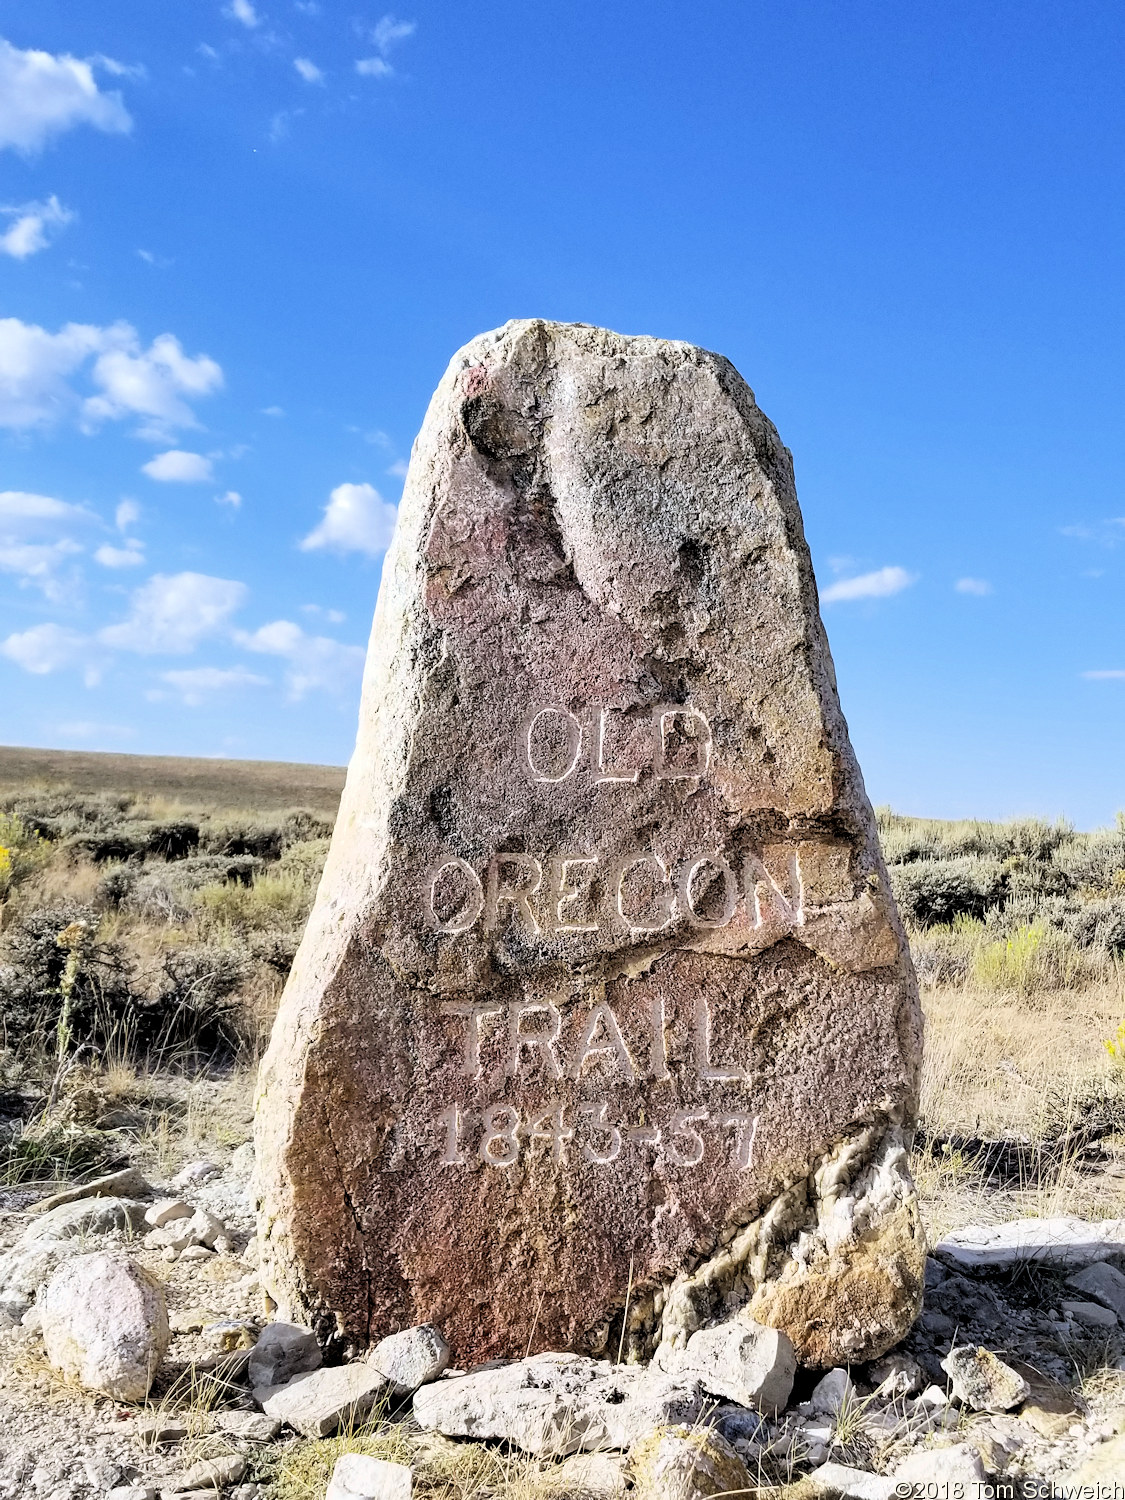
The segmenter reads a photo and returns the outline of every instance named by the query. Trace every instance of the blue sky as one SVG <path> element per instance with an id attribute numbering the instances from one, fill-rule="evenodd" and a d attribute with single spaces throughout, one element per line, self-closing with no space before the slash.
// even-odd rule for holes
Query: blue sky
<path id="1" fill-rule="evenodd" d="M 343 762 L 352 748 L 362 655 L 409 447 L 449 355 L 467 339 L 516 315 L 571 319 L 699 342 L 733 359 L 792 450 L 844 706 L 873 800 L 933 816 L 1064 815 L 1091 827 L 1125 806 L 1125 467 L 1121 418 L 1125 307 L 1125 127 L 1121 83 L 1125 11 L 1110 3 L 722 3 L 412 4 L 401 12 L 332 0 L 23 0 L 0 8 L 0 741 L 18 744 Z"/>

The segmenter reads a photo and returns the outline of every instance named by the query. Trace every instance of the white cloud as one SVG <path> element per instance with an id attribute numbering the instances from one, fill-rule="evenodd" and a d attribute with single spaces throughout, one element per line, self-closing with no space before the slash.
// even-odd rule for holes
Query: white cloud
<path id="1" fill-rule="evenodd" d="M 308 83 L 322 85 L 325 81 L 325 76 L 322 70 L 310 60 L 299 56 L 294 61 L 294 66 L 299 75 Z"/>
<path id="2" fill-rule="evenodd" d="M 955 590 L 960 593 L 982 597 L 991 594 L 993 591 L 991 583 L 983 579 L 967 576 L 957 580 L 954 585 Z"/>
<path id="3" fill-rule="evenodd" d="M 131 613 L 125 621 L 102 629 L 98 638 L 105 645 L 146 654 L 160 653 L 181 654 L 189 652 L 204 638 L 225 628 L 229 618 L 244 602 L 248 591 L 243 583 L 190 572 L 174 575 L 155 575 L 133 594 Z"/>
<path id="4" fill-rule="evenodd" d="M 398 478 L 405 479 L 408 473 L 408 465 L 407 461 L 401 459 L 396 461 L 387 469 L 387 473 Z"/>
<path id="5" fill-rule="evenodd" d="M 119 503 L 115 511 L 115 523 L 120 531 L 124 531 L 131 525 L 138 521 L 141 513 L 140 507 L 136 501 L 126 498 Z"/>
<path id="6" fill-rule="evenodd" d="M 91 513 L 81 507 L 40 494 L 18 491 L 1 491 L 0 496 L 0 527 L 9 527 L 14 524 L 32 522 L 66 522 L 92 519 Z"/>
<path id="7" fill-rule="evenodd" d="M 210 667 L 166 671 L 160 674 L 160 679 L 174 688 L 180 695 L 186 705 L 199 706 L 208 694 L 239 688 L 269 685 L 269 679 L 240 667 L 225 669 Z"/>
<path id="8" fill-rule="evenodd" d="M 387 549 L 393 533 L 397 510 L 395 505 L 383 499 L 371 484 L 344 483 L 332 490 L 322 520 L 300 544 L 302 550 L 328 549 L 341 552 L 358 551 L 375 557 Z"/>
<path id="9" fill-rule="evenodd" d="M 331 624 L 343 624 L 346 618 L 345 613 L 337 609 L 324 607 L 314 604 L 301 605 L 301 612 L 315 618 L 322 618 Z"/>
<path id="10" fill-rule="evenodd" d="M 271 118 L 268 131 L 268 138 L 272 143 L 276 144 L 288 138 L 291 128 L 291 120 L 304 112 L 301 108 L 293 111 L 280 111 Z"/>
<path id="11" fill-rule="evenodd" d="M 76 632 L 50 623 L 33 627 L 26 631 L 9 635 L 0 645 L 0 653 L 30 673 L 43 676 L 62 667 L 75 664 L 88 654 L 89 643 L 87 638 Z"/>
<path id="12" fill-rule="evenodd" d="M 22 50 L 0 38 L 0 148 L 11 147 L 28 155 L 42 148 L 49 139 L 83 123 L 108 133 L 127 133 L 133 124 L 118 91 L 101 92 L 94 76 L 94 65 L 112 72 L 127 71 L 103 57 L 83 61 L 66 54 L 56 56 L 42 50 Z"/>
<path id="13" fill-rule="evenodd" d="M 1090 670 L 1080 673 L 1083 678 L 1089 680 L 1125 680 L 1125 669 L 1103 669 L 1101 670 Z"/>
<path id="14" fill-rule="evenodd" d="M 289 697 L 297 701 L 316 688 L 335 693 L 348 693 L 361 674 L 365 653 L 362 647 L 346 645 L 328 637 L 307 635 L 294 621 L 278 620 L 265 625 L 252 632 L 236 631 L 234 637 L 238 644 L 251 651 L 283 657 L 289 662 L 286 678 Z"/>
<path id="15" fill-rule="evenodd" d="M 37 325 L 26 324 L 15 318 L 2 318 L 0 322 L 0 427 L 21 428 L 45 424 L 77 405 L 77 398 L 67 383 L 67 378 L 101 347 L 109 330 L 89 325 L 69 323 L 53 335 Z"/>
<path id="16" fill-rule="evenodd" d="M 215 500 L 217 504 L 225 505 L 235 509 L 240 508 L 242 503 L 242 497 L 239 492 L 232 490 L 228 490 L 224 494 L 215 496 Z"/>
<path id="17" fill-rule="evenodd" d="M 915 582 L 917 577 L 898 566 L 889 566 L 848 579 L 842 579 L 831 585 L 820 594 L 822 604 L 892 596 Z"/>
<path id="18" fill-rule="evenodd" d="M 119 418 L 134 414 L 146 419 L 141 434 L 159 441 L 175 428 L 199 426 L 184 397 L 204 397 L 223 385 L 222 368 L 206 355 L 186 356 L 177 338 L 165 333 L 154 339 L 148 350 L 142 350 L 132 329 L 128 330 L 130 337 L 103 351 L 94 363 L 93 376 L 103 393 L 86 400 L 82 409 L 88 422 Z"/>
<path id="19" fill-rule="evenodd" d="M 275 418 L 282 418 L 285 414 L 283 408 L 277 405 L 273 405 L 262 409 L 262 414 Z"/>
<path id="20" fill-rule="evenodd" d="M 394 71 L 390 64 L 380 57 L 357 59 L 355 66 L 357 73 L 363 76 L 382 77 L 390 76 Z"/>
<path id="21" fill-rule="evenodd" d="M 48 599 L 57 600 L 62 597 L 64 590 L 57 576 L 59 569 L 66 560 L 82 552 L 83 548 L 69 537 L 50 543 L 23 543 L 0 540 L 0 570 L 19 576 L 21 581 L 33 583 L 40 587 Z"/>
<path id="22" fill-rule="evenodd" d="M 135 737 L 136 731 L 134 727 L 86 720 L 64 722 L 57 725 L 56 732 L 62 739 L 91 740 L 127 740 Z"/>
<path id="23" fill-rule="evenodd" d="M 196 483 L 211 482 L 213 478 L 211 459 L 197 453 L 176 449 L 172 449 L 157 455 L 142 466 L 142 471 L 154 480 L 161 482 Z"/>
<path id="24" fill-rule="evenodd" d="M 75 214 L 63 206 L 54 194 L 46 200 L 30 202 L 22 205 L 0 207 L 0 212 L 13 220 L 0 239 L 0 252 L 22 260 L 46 248 L 55 234 L 75 218 Z"/>
<path id="25" fill-rule="evenodd" d="M 0 571 L 15 575 L 23 585 L 34 584 L 50 599 L 61 598 L 65 591 L 59 574 L 69 560 L 84 550 L 71 534 L 58 535 L 60 528 L 69 534 L 75 527 L 96 521 L 96 517 L 85 508 L 39 494 L 20 491 L 2 491 L 0 495 Z"/>
<path id="26" fill-rule="evenodd" d="M 94 553 L 94 560 L 105 568 L 118 569 L 144 565 L 145 559 L 143 547 L 138 540 L 130 539 L 124 548 L 117 548 L 107 544 L 100 546 Z"/>
<path id="27" fill-rule="evenodd" d="M 259 25 L 261 20 L 250 0 L 230 0 L 230 4 L 224 8 L 223 13 L 227 18 L 239 22 L 249 29 L 254 29 Z"/>
<path id="28" fill-rule="evenodd" d="M 370 39 L 384 56 L 397 43 L 410 37 L 416 31 L 416 23 L 399 20 L 391 14 L 385 14 L 370 32 Z"/>
<path id="29" fill-rule="evenodd" d="M 164 440 L 176 428 L 198 426 L 187 399 L 208 395 L 223 384 L 222 369 L 206 355 L 186 357 L 178 340 L 171 334 L 160 334 L 145 350 L 132 326 L 122 321 L 108 326 L 68 323 L 55 333 L 12 317 L 0 319 L 0 426 L 18 429 L 45 425 L 68 415 L 76 415 L 85 430 L 92 430 L 102 421 L 138 416 L 142 419 L 141 435 Z M 93 356 L 89 377 L 97 393 L 83 397 L 70 381 Z"/>

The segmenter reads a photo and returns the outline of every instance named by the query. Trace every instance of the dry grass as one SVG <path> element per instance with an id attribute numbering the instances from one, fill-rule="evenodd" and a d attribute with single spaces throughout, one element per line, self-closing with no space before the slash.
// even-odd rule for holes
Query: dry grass
<path id="1" fill-rule="evenodd" d="M 931 1240 L 960 1225 L 1026 1216 L 1116 1217 L 1125 1215 L 1125 1140 L 1110 1139 L 1090 1154 L 1081 1135 L 1093 1110 L 1114 1106 L 1125 1130 L 1125 1079 L 1104 1048 L 1125 1013 L 1125 988 L 1118 974 L 1113 980 L 1076 989 L 1042 991 L 1029 995 L 1018 990 L 940 985 L 923 991 L 926 1029 L 921 1112 L 926 1140 L 1010 1140 L 1027 1146 L 999 1176 L 982 1147 L 956 1146 L 933 1156 L 927 1149 L 915 1152 L 914 1169 Z M 1034 1148 L 1056 1143 L 1046 1154 Z"/>
<path id="2" fill-rule="evenodd" d="M 1028 996 L 1012 991 L 940 986 L 922 991 L 926 1025 L 922 1088 L 922 1114 L 930 1133 L 983 1135 L 1026 1134 L 1036 1138 L 1043 1131 L 1045 1103 L 1059 1092 L 1083 1094 L 1085 1085 L 1108 1076 L 1111 1064 L 1104 1046 L 1125 1013 L 1125 985 L 1116 980 L 1076 990 L 1047 991 Z"/>

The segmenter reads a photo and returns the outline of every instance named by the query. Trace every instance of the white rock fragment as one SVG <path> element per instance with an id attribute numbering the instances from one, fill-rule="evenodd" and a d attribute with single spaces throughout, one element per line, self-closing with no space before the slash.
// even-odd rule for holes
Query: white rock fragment
<path id="1" fill-rule="evenodd" d="M 252 1388 L 279 1387 L 296 1375 L 310 1372 L 319 1368 L 322 1362 L 322 1354 L 314 1332 L 298 1325 L 279 1321 L 267 1325 L 262 1331 L 251 1353 L 249 1363 L 249 1377 Z"/>
<path id="2" fill-rule="evenodd" d="M 368 1361 L 385 1375 L 400 1395 L 411 1394 L 421 1386 L 437 1379 L 450 1365 L 451 1351 L 440 1331 L 430 1324 L 423 1324 L 395 1333 L 380 1341 L 367 1356 Z"/>
<path id="3" fill-rule="evenodd" d="M 57 1270 L 42 1295 L 42 1330 L 47 1357 L 58 1371 L 88 1388 L 118 1400 L 141 1401 L 147 1395 L 168 1346 L 169 1332 L 164 1289 L 136 1262 L 104 1252 L 74 1257 Z"/>
<path id="4" fill-rule="evenodd" d="M 165 1198 L 159 1200 L 148 1209 L 144 1216 L 145 1223 L 154 1228 L 161 1229 L 174 1220 L 191 1217 L 193 1210 L 186 1202 L 177 1198 Z"/>
<path id="5" fill-rule="evenodd" d="M 215 1252 L 200 1244 L 189 1244 L 180 1251 L 178 1259 L 189 1262 L 198 1262 L 212 1259 Z"/>
<path id="6" fill-rule="evenodd" d="M 684 1379 L 696 1379 L 706 1392 L 760 1411 L 773 1412 L 784 1408 L 790 1397 L 796 1370 L 796 1357 L 793 1345 L 785 1333 L 759 1324 L 744 1314 L 723 1323 L 699 1330 L 690 1337 L 685 1348 L 664 1354 L 664 1364 L 669 1373 Z"/>
<path id="7" fill-rule="evenodd" d="M 221 1168 L 213 1162 L 206 1160 L 186 1164 L 169 1185 L 178 1192 L 205 1182 L 221 1174 Z"/>
<path id="8" fill-rule="evenodd" d="M 298 1374 L 285 1384 L 271 1389 L 255 1388 L 254 1395 L 267 1415 L 288 1425 L 304 1436 L 314 1438 L 330 1436 L 343 1426 L 362 1421 L 380 1399 L 388 1398 L 393 1389 L 385 1376 L 364 1359 L 347 1365 Z"/>
<path id="9" fill-rule="evenodd" d="M 333 1469 L 325 1500 L 409 1500 L 412 1488 L 411 1470 L 403 1465 L 360 1454 L 345 1454 L 338 1459 Z"/>
<path id="10" fill-rule="evenodd" d="M 964 1485 L 976 1487 L 985 1480 L 985 1471 L 979 1453 L 968 1444 L 963 1443 L 927 1449 L 911 1454 L 895 1468 L 893 1478 L 900 1481 L 912 1481 L 924 1485 Z M 977 1489 L 971 1488 L 966 1493 L 975 1494 Z"/>
<path id="11" fill-rule="evenodd" d="M 860 1470 L 836 1463 L 829 1462 L 813 1470 L 808 1477 L 811 1482 L 829 1493 L 836 1493 L 844 1500 L 892 1500 L 896 1492 L 896 1483 L 894 1479 Z"/>
<path id="12" fill-rule="evenodd" d="M 637 1366 L 617 1366 L 571 1354 L 551 1353 L 424 1385 L 414 1396 L 413 1409 L 420 1426 L 449 1436 L 507 1441 L 532 1454 L 557 1456 L 606 1448 L 626 1449 L 657 1427 L 697 1421 L 706 1406 L 697 1379 Z"/>
<path id="13" fill-rule="evenodd" d="M 949 1404 L 949 1399 L 947 1394 L 939 1385 L 933 1384 L 927 1386 L 917 1398 L 916 1406 L 933 1411 L 944 1410 Z"/>
<path id="14" fill-rule="evenodd" d="M 1022 1219 L 998 1225 L 968 1227 L 949 1235 L 936 1246 L 933 1253 L 942 1260 L 960 1268 L 1003 1267 L 1027 1261 L 1078 1268 L 1113 1257 L 1125 1255 L 1125 1219 L 1090 1222 L 1072 1218 Z"/>

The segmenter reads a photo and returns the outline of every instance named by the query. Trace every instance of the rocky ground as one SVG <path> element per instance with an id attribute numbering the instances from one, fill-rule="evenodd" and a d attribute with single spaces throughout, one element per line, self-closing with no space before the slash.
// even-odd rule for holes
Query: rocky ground
<path id="1" fill-rule="evenodd" d="M 799 1493 L 884 1498 L 948 1482 L 953 1496 L 1040 1495 L 1092 1464 L 1108 1479 L 1125 1474 L 1125 1224 L 1031 1219 L 1021 1229 L 964 1231 L 939 1243 L 928 1267 L 925 1311 L 898 1351 L 871 1365 L 814 1376 L 796 1368 L 785 1336 L 739 1324 L 736 1334 L 704 1330 L 661 1371 L 550 1355 L 464 1374 L 450 1370 L 444 1342 L 433 1330 L 416 1330 L 344 1368 L 324 1369 L 312 1337 L 273 1322 L 257 1281 L 247 1145 L 219 1163 L 193 1163 L 164 1183 L 128 1168 L 91 1196 L 14 1189 L 0 1195 L 0 1496 L 65 1500 L 203 1495 L 321 1498 L 333 1465 L 346 1449 L 399 1466 L 342 1473 L 332 1497 L 410 1491 L 459 1500 L 503 1494 L 601 1495 L 631 1488 L 670 1499 L 804 1482 Z M 116 1282 L 123 1260 L 140 1269 L 131 1283 Z"/>

